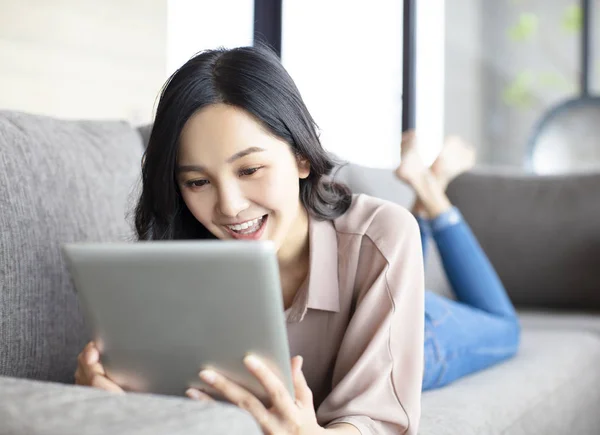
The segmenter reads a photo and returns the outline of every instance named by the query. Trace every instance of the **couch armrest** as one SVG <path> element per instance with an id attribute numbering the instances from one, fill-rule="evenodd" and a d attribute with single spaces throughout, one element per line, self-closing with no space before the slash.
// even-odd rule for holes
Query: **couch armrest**
<path id="1" fill-rule="evenodd" d="M 253 418 L 247 413 L 236 407 L 219 403 L 209 403 L 195 402 L 188 399 L 153 395 L 132 394 L 118 395 L 90 388 L 4 377 L 0 377 L 0 435 L 103 435 L 107 434 L 148 435 L 166 434 L 177 435 L 216 434 L 231 435 L 231 434 L 260 435 L 261 431 Z"/>

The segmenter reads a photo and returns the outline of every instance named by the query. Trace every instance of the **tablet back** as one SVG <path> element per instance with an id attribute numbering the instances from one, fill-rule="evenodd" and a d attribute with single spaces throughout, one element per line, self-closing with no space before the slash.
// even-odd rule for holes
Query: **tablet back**
<path id="1" fill-rule="evenodd" d="M 211 241 L 172 241 L 125 243 L 81 243 L 63 245 L 63 251 L 76 289 L 95 335 L 108 376 L 128 390 L 181 396 L 190 385 L 207 389 L 198 377 L 199 370 L 206 367 L 214 368 L 252 391 L 263 401 L 268 401 L 261 386 L 242 364 L 246 353 L 254 353 L 264 358 L 284 382 L 293 395 L 290 361 L 278 266 L 273 245 L 266 241 Z"/>

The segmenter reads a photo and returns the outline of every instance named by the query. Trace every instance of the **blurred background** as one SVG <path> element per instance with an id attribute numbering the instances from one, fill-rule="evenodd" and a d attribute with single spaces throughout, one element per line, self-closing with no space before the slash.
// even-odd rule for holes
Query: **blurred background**
<path id="1" fill-rule="evenodd" d="M 573 165 L 561 169 L 547 162 L 531 168 L 531 143 L 537 124 L 557 105 L 580 94 L 582 67 L 582 33 L 585 11 L 592 30 L 600 24 L 600 6 L 584 10 L 586 2 L 567 0 L 153 0 L 0 0 L 0 108 L 65 118 L 88 119 L 124 119 L 135 125 L 150 123 L 160 90 L 167 77 L 195 53 L 206 48 L 250 45 L 260 38 L 274 46 L 299 88 L 318 125 L 324 146 L 344 159 L 373 167 L 393 167 L 398 163 L 401 131 L 416 126 L 424 159 L 431 162 L 436 157 L 445 135 L 459 135 L 478 149 L 479 164 L 543 173 L 578 169 Z M 591 35 L 585 54 L 589 71 L 589 93 L 600 94 L 600 32 Z M 564 155 L 565 151 L 550 147 L 545 155 Z M 560 145 L 572 153 L 575 146 Z M 593 7 L 598 1 L 588 0 Z"/>

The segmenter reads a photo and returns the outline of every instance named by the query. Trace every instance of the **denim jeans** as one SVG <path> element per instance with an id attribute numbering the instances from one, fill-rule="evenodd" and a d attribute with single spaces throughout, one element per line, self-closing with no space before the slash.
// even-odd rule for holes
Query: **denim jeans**
<path id="1" fill-rule="evenodd" d="M 446 273 L 457 299 L 454 301 L 429 291 L 425 291 L 425 326 L 423 390 L 442 387 L 464 376 L 481 370 L 512 357 L 517 351 L 520 339 L 520 324 L 516 313 L 497 274 L 461 214 L 455 207 L 431 221 L 418 218 L 422 240 L 424 257 L 429 237 L 435 241 Z"/>

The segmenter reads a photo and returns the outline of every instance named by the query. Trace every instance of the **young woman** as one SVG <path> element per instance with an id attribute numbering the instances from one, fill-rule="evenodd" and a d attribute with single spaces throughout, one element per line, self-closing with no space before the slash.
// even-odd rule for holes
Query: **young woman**
<path id="1" fill-rule="evenodd" d="M 411 213 L 394 204 L 363 195 L 352 196 L 347 189 L 328 178 L 335 164 L 321 146 L 314 122 L 306 108 L 295 85 L 275 55 L 265 49 L 248 47 L 204 52 L 191 59 L 168 80 L 162 92 L 143 165 L 143 188 L 136 212 L 136 228 L 140 240 L 217 239 L 272 240 L 277 250 L 291 355 L 296 397 L 291 397 L 276 376 L 253 355 L 244 362 L 271 395 L 273 406 L 267 410 L 254 396 L 218 373 L 203 371 L 199 377 L 219 390 L 224 396 L 253 415 L 266 433 L 292 434 L 417 434 L 420 412 L 420 396 L 423 383 L 424 321 L 423 263 L 418 225 Z M 90 342 L 79 356 L 76 383 L 121 392 L 121 388 L 106 377 L 97 348 Z M 189 397 L 206 400 L 211 399 L 198 390 L 188 390 Z M 440 310 L 449 302 L 439 299 Z M 429 299 L 434 307 L 438 298 Z"/>

